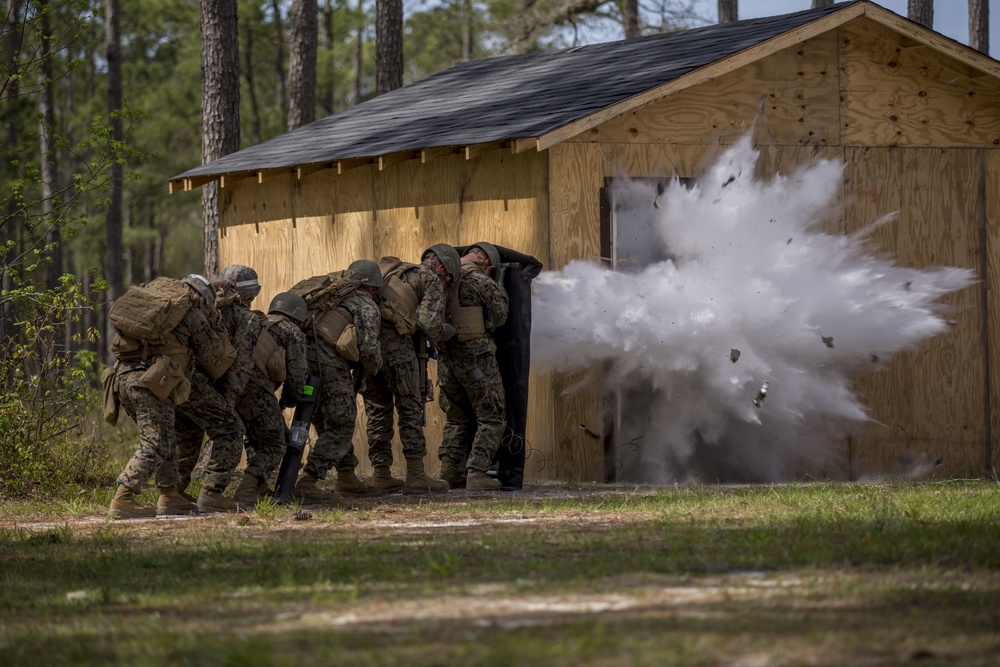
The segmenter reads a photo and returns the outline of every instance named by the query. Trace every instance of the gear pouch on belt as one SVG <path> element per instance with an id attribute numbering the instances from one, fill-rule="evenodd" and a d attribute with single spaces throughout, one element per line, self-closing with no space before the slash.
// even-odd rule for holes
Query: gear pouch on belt
<path id="1" fill-rule="evenodd" d="M 168 399 L 173 391 L 182 381 L 186 379 L 183 366 L 177 359 L 164 355 L 157 356 L 153 363 L 142 375 L 140 379 L 147 388 L 158 398 L 164 401 Z"/>
<path id="2" fill-rule="evenodd" d="M 116 426 L 119 416 L 120 402 L 117 393 L 114 388 L 114 379 L 116 374 L 114 368 L 109 366 L 102 372 L 100 377 L 102 386 L 103 398 L 103 415 L 106 422 L 112 426 Z"/>
<path id="3" fill-rule="evenodd" d="M 354 324 L 348 324 L 344 329 L 337 341 L 335 346 L 338 353 L 342 357 L 349 362 L 354 363 L 360 361 L 360 352 L 358 344 L 359 340 L 357 330 Z"/>

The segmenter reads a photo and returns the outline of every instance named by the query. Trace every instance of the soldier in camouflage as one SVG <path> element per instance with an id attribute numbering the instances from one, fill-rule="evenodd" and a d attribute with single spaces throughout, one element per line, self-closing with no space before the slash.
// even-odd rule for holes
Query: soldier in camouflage
<path id="1" fill-rule="evenodd" d="M 211 449 L 202 480 L 202 489 L 196 501 L 200 512 L 233 512 L 243 508 L 224 494 L 242 457 L 245 429 L 236 409 L 250 376 L 259 327 L 256 317 L 249 308 L 249 304 L 259 291 L 257 284 L 236 289 L 233 267 L 226 267 L 220 279 L 215 282 L 220 324 L 236 351 L 236 358 L 225 374 L 214 382 L 203 372 L 196 370 L 192 378 L 192 388 L 189 400 L 179 408 L 175 427 L 177 435 L 177 467 L 182 489 L 187 487 L 200 457 L 205 434 L 211 441 Z M 235 265 L 237 271 L 246 267 Z"/>
<path id="2" fill-rule="evenodd" d="M 380 324 L 379 310 L 373 298 L 383 281 L 377 265 L 369 259 L 365 272 L 358 278 L 364 281 L 359 287 L 341 300 L 336 308 L 346 312 L 356 330 L 358 362 L 348 362 L 336 348 L 315 332 L 315 327 L 306 326 L 306 349 L 310 374 L 320 377 L 318 402 L 311 421 L 318 435 L 310 450 L 305 464 L 296 481 L 293 497 L 307 503 L 334 503 L 339 501 L 340 494 L 348 496 L 367 496 L 374 490 L 357 478 L 355 470 L 358 460 L 353 451 L 353 437 L 357 413 L 356 399 L 363 377 L 376 375 L 382 365 L 378 339 Z M 318 482 L 324 479 L 330 467 L 338 470 L 334 494 L 319 487 Z M 315 315 L 311 312 L 311 320 L 315 321 Z"/>
<path id="3" fill-rule="evenodd" d="M 153 357 L 143 353 L 139 358 L 116 351 L 118 360 L 115 366 L 114 388 L 124 409 L 137 424 L 139 437 L 139 446 L 117 480 L 117 490 L 108 512 L 111 518 L 131 518 L 165 514 L 189 513 L 197 509 L 195 505 L 183 499 L 178 493 L 179 480 L 174 467 L 156 482 L 160 492 L 156 508 L 144 508 L 135 497 L 165 461 L 172 461 L 175 456 L 176 438 L 174 428 L 175 407 L 173 394 L 163 401 L 148 389 L 141 378 L 153 361 Z M 207 365 L 223 356 L 223 342 L 212 326 L 211 319 L 214 310 L 215 294 L 204 277 L 192 274 L 184 279 L 196 297 L 194 303 L 171 333 L 181 347 L 190 350 L 195 362 Z"/>
<path id="4" fill-rule="evenodd" d="M 437 342 L 442 335 L 445 300 L 441 280 L 430 265 L 406 263 L 394 257 L 385 257 L 378 261 L 385 283 L 381 290 L 380 311 L 382 316 L 379 340 L 382 356 L 382 369 L 377 375 L 368 376 L 364 393 L 369 457 L 374 470 L 372 483 L 380 493 L 402 490 L 404 494 L 444 493 L 450 488 L 446 482 L 428 477 L 424 469 L 424 458 L 427 452 L 423 427 L 426 379 L 426 367 L 418 361 L 417 346 L 424 352 L 426 341 Z M 400 439 L 407 468 L 405 481 L 392 477 L 390 470 L 393 461 L 391 444 L 394 433 L 393 424 L 394 409 L 398 416 Z"/>
<path id="5" fill-rule="evenodd" d="M 257 501 L 270 496 L 267 481 L 280 463 L 285 447 L 286 425 L 282 409 L 294 407 L 303 390 L 307 374 L 307 366 L 304 334 L 300 328 L 308 316 L 306 303 L 300 296 L 285 292 L 275 296 L 270 303 L 267 314 L 257 311 L 258 320 L 261 324 L 261 332 L 249 381 L 237 408 L 246 428 L 247 465 L 242 480 L 235 493 L 235 501 L 242 506 L 253 506 Z M 269 337 L 273 341 L 269 351 L 265 349 Z M 275 395 L 280 386 L 281 390 L 280 400 Z"/>
<path id="6" fill-rule="evenodd" d="M 448 287 L 448 308 L 446 320 L 456 328 L 456 334 L 439 345 L 438 380 L 441 390 L 441 403 L 446 419 L 439 455 L 441 462 L 441 476 L 454 488 L 464 485 L 469 490 L 498 490 L 501 484 L 486 474 L 501 443 L 505 426 L 505 397 L 496 357 L 496 345 L 491 335 L 492 329 L 504 325 L 508 312 L 508 298 L 503 287 L 489 275 L 500 269 L 500 257 L 495 247 L 487 243 L 472 244 L 464 257 L 458 281 Z M 468 454 L 467 479 L 460 473 L 460 465 Z"/>

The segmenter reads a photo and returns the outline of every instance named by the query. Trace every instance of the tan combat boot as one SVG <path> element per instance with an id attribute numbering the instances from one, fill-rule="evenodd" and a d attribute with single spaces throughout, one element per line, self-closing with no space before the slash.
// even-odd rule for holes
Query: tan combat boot
<path id="1" fill-rule="evenodd" d="M 159 490 L 160 494 L 157 502 L 156 511 L 157 516 L 186 515 L 199 513 L 197 503 L 188 501 L 181 495 L 176 486 L 160 487 Z"/>
<path id="2" fill-rule="evenodd" d="M 403 480 L 393 477 L 389 466 L 375 466 L 374 470 L 374 474 L 371 480 L 373 486 L 376 492 L 380 495 L 394 492 L 404 487 Z"/>
<path id="3" fill-rule="evenodd" d="M 346 497 L 362 497 L 374 495 L 374 489 L 361 481 L 356 475 L 353 467 L 341 467 L 337 469 L 337 478 L 335 486 L 335 491 Z"/>
<path id="4" fill-rule="evenodd" d="M 441 459 L 441 468 L 440 475 L 441 479 L 447 483 L 451 489 L 461 488 L 466 485 L 466 477 L 459 472 L 458 462 L 448 456 L 443 456 Z"/>
<path id="5" fill-rule="evenodd" d="M 293 498 L 307 505 L 311 504 L 328 505 L 336 505 L 342 503 L 342 497 L 337 493 L 328 491 L 317 486 L 319 479 L 303 470 L 299 474 L 292 494 Z"/>
<path id="6" fill-rule="evenodd" d="M 234 493 L 234 499 L 239 506 L 251 508 L 255 506 L 258 500 L 262 499 L 266 493 L 266 484 L 261 480 L 255 476 L 249 473 L 245 473 Z"/>
<path id="7" fill-rule="evenodd" d="M 443 480 L 439 480 L 428 477 L 425 472 L 423 458 L 406 458 L 407 473 L 402 490 L 403 495 L 446 493 L 449 489 L 449 483 Z"/>
<path id="8" fill-rule="evenodd" d="M 206 489 L 202 489 L 197 499 L 197 506 L 200 512 L 208 513 L 217 512 L 236 512 L 243 508 L 231 499 L 227 497 L 220 491 L 213 491 Z"/>
<path id="9" fill-rule="evenodd" d="M 119 519 L 138 518 L 155 516 L 156 512 L 156 508 L 146 507 L 140 504 L 137 499 L 136 494 L 132 489 L 120 484 L 117 489 L 116 493 L 110 504 L 108 516 L 113 519 Z"/>
<path id="10" fill-rule="evenodd" d="M 492 491 L 499 490 L 501 486 L 500 482 L 488 476 L 486 472 L 469 468 L 466 485 L 466 489 L 470 491 Z"/>

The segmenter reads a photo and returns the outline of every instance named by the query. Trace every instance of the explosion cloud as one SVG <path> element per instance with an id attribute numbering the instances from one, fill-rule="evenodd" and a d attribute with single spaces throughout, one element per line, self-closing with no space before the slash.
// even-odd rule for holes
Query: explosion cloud
<path id="1" fill-rule="evenodd" d="M 784 481 L 805 476 L 837 475 L 836 441 L 869 417 L 850 386 L 852 375 L 882 368 L 894 355 L 948 329 L 938 298 L 974 282 L 971 270 L 946 267 L 926 271 L 905 267 L 864 247 L 864 237 L 824 234 L 822 222 L 840 217 L 838 194 L 843 178 L 843 164 L 824 160 L 763 182 L 752 177 L 758 156 L 747 135 L 732 147 L 691 188 L 674 180 L 658 198 L 654 229 L 660 255 L 669 258 L 632 271 L 614 271 L 590 261 L 572 261 L 560 272 L 545 272 L 534 282 L 532 352 L 533 364 L 562 369 L 598 369 L 607 387 L 627 408 L 621 413 L 638 421 L 621 429 L 630 434 L 630 447 L 619 446 L 620 477 L 646 482 L 715 481 Z"/>

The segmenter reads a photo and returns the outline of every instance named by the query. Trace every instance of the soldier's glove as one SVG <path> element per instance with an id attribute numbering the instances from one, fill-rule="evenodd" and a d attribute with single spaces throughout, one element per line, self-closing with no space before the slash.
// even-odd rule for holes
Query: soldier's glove
<path id="1" fill-rule="evenodd" d="M 295 407 L 299 397 L 297 396 L 292 397 L 293 392 L 289 390 L 287 386 L 283 386 L 279 403 L 279 404 L 282 409 Z"/>
<path id="2" fill-rule="evenodd" d="M 442 334 L 439 340 L 443 342 L 450 340 L 454 336 L 456 332 L 456 328 L 452 325 L 448 323 L 444 323 L 442 326 Z"/>

